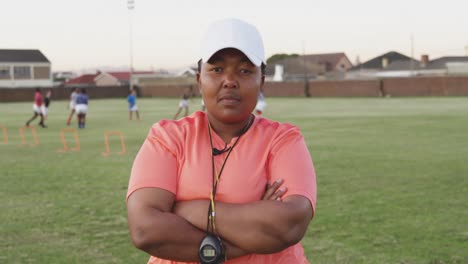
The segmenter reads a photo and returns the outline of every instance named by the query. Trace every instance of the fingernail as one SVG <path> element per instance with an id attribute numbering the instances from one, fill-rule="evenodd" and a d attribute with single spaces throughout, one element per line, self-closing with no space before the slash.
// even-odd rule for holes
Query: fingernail
<path id="1" fill-rule="evenodd" d="M 284 180 L 283 179 L 280 179 L 276 180 L 276 183 L 280 183 Z"/>
<path id="2" fill-rule="evenodd" d="M 283 187 L 279 188 L 279 191 L 283 191 L 282 192 L 286 190 L 284 189 L 286 188 Z"/>

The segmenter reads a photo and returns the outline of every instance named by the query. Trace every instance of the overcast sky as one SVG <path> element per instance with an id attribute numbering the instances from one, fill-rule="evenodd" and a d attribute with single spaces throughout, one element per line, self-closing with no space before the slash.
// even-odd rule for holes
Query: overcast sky
<path id="1" fill-rule="evenodd" d="M 389 51 L 394 50 L 410 56 L 413 36 L 414 57 L 419 59 L 422 54 L 428 54 L 431 59 L 448 55 L 464 56 L 468 45 L 468 0 L 395 0 L 391 1 L 367 0 L 168 0 L 135 0 L 135 9 L 129 11 L 126 0 L 0 0 L 0 21 L 2 28 L 0 35 L 0 49 L 40 49 L 52 63 L 53 71 L 71 70 L 78 71 L 100 67 L 113 67 L 128 68 L 130 63 L 130 38 L 133 43 L 133 63 L 136 70 L 176 69 L 194 64 L 199 57 L 199 44 L 201 36 L 210 22 L 221 18 L 234 17 L 245 20 L 257 26 L 264 39 L 267 58 L 276 53 L 318 53 L 345 52 L 353 64 L 358 56 L 362 62 Z M 132 24 L 133 34 L 129 33 Z"/>

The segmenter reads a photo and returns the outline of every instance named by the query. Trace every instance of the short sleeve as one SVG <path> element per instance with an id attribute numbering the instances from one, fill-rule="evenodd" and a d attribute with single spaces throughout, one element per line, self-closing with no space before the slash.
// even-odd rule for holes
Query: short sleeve
<path id="1" fill-rule="evenodd" d="M 135 191 L 142 188 L 160 188 L 176 194 L 177 188 L 177 161 L 175 153 L 167 147 L 168 143 L 164 141 L 164 137 L 159 134 L 162 127 L 155 125 L 150 131 L 147 137 L 139 151 L 134 161 L 132 168 L 128 187 L 127 198 Z"/>
<path id="2" fill-rule="evenodd" d="M 272 183 L 278 179 L 283 179 L 284 181 L 283 186 L 287 187 L 287 191 L 284 196 L 297 195 L 302 195 L 309 199 L 315 213 L 317 192 L 315 169 L 308 149 L 303 137 L 298 128 L 295 127 L 290 129 L 280 136 L 273 145 L 272 150 L 272 156 L 270 162 L 270 179 Z"/>

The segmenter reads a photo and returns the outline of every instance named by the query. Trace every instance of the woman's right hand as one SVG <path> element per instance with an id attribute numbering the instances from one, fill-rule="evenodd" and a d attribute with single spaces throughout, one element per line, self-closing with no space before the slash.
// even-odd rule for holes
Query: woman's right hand
<path id="1" fill-rule="evenodd" d="M 265 192 L 262 197 L 262 200 L 277 200 L 281 201 L 282 197 L 282 195 L 286 192 L 287 188 L 283 186 L 280 186 L 283 184 L 283 180 L 281 179 L 277 179 L 273 184 L 267 183 L 266 189 Z"/>

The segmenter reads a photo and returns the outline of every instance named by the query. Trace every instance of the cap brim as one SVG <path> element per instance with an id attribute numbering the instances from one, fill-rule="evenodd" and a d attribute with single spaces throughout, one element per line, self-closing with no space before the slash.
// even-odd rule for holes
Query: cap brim
<path id="1" fill-rule="evenodd" d="M 249 55 L 248 53 L 237 47 L 223 47 L 209 52 L 206 52 L 208 53 L 202 55 L 202 62 L 208 62 L 214 54 L 223 49 L 230 48 L 236 49 L 243 53 L 250 61 L 253 64 L 258 67 L 262 66 L 263 60 L 253 55 Z"/>

